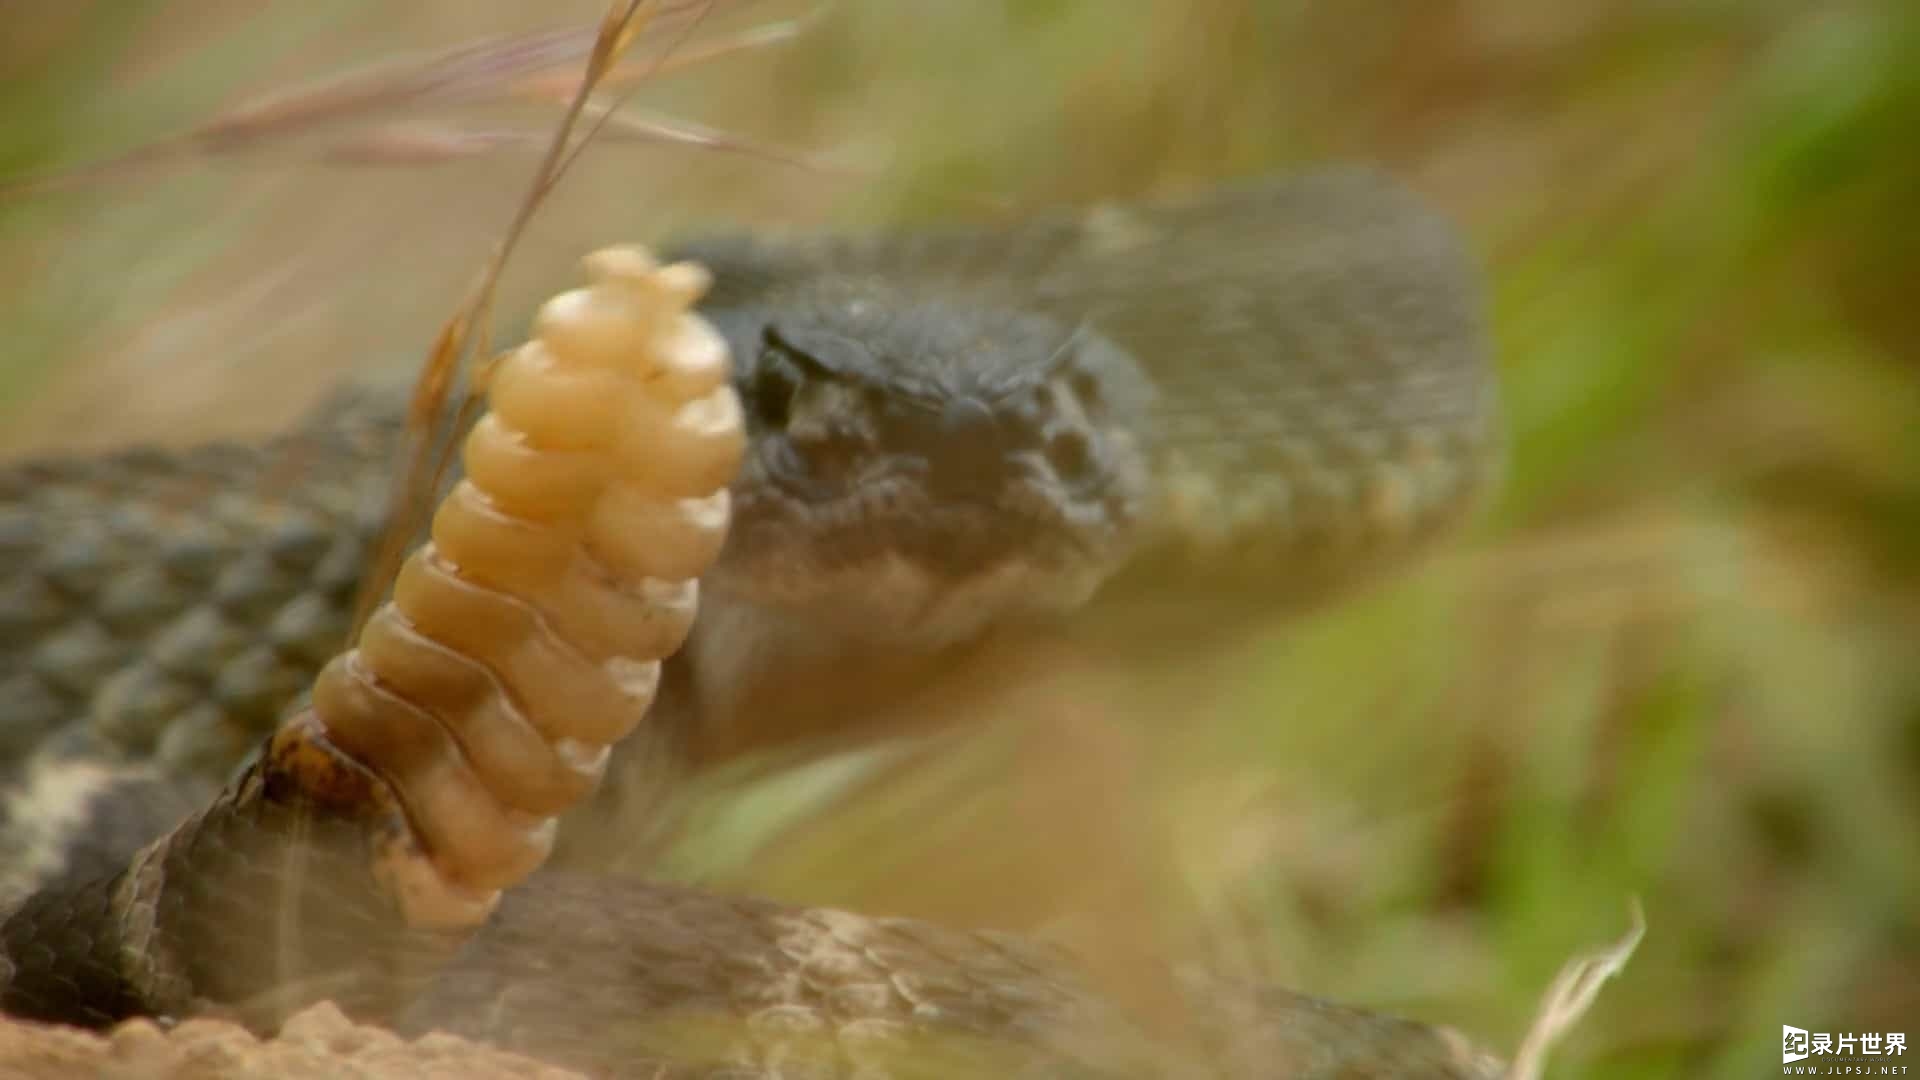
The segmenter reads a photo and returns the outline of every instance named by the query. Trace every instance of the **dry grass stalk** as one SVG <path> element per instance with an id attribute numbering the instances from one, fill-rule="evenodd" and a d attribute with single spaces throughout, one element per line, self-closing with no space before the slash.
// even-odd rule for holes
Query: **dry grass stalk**
<path id="1" fill-rule="evenodd" d="M 476 403 L 469 398 L 460 402 L 453 425 L 436 424 L 473 356 L 491 353 L 487 326 L 499 277 L 533 216 L 594 133 L 593 127 L 576 136 L 575 128 L 600 79 L 613 68 L 664 8 L 692 17 L 693 25 L 717 0 L 696 4 L 671 5 L 647 0 L 613 0 L 594 35 L 581 79 L 513 216 L 461 305 L 440 329 L 417 378 L 410 404 L 405 469 L 389 495 L 388 526 L 370 564 L 364 571 L 350 636 L 355 637 L 389 588 L 408 544 L 423 526 L 433 492 L 451 461 L 451 441 L 446 432 L 471 419 Z"/>
<path id="2" fill-rule="evenodd" d="M 517 100 L 566 100 L 574 96 L 582 78 L 572 68 L 603 45 L 598 33 L 570 27 L 537 32 L 485 37 L 422 55 L 399 58 L 279 90 L 242 103 L 180 133 L 162 137 L 97 162 L 48 174 L 32 175 L 0 183 L 0 197 L 22 197 L 123 180 L 142 169 L 187 162 L 200 157 L 262 151 L 350 123 L 390 117 L 400 110 L 465 106 Z M 648 57 L 609 67 L 594 79 L 594 86 L 633 88 L 668 72 L 794 39 L 808 19 L 760 25 L 686 49 L 687 38 L 717 7 L 743 5 L 749 0 L 663 0 L 647 5 L 645 25 L 658 48 Z M 356 135 L 323 150 L 320 157 L 331 160 L 418 163 L 467 156 L 502 145 L 523 145 L 532 133 L 445 130 L 435 133 Z M 620 46 L 621 57 L 642 40 L 636 25 L 634 39 Z"/>
<path id="3" fill-rule="evenodd" d="M 1572 959 L 1561 969 L 1543 999 L 1535 1019 L 1514 1055 L 1505 1075 L 1505 1080 L 1540 1080 L 1552 1049 L 1588 1011 L 1603 985 L 1621 972 L 1636 950 L 1646 931 L 1645 915 L 1636 897 L 1629 903 L 1630 926 L 1626 934 L 1612 944 Z"/>

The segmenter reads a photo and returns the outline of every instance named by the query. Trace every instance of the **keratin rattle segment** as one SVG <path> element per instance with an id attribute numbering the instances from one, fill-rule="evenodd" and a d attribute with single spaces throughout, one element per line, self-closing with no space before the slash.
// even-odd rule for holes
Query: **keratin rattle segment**
<path id="1" fill-rule="evenodd" d="M 658 265 L 639 248 L 611 248 L 586 258 L 590 285 L 554 297 L 538 313 L 533 338 L 501 361 L 491 379 L 488 414 L 474 427 L 462 450 L 466 476 L 436 511 L 429 542 L 405 560 L 389 603 L 371 618 L 354 649 L 331 661 L 316 680 L 312 711 L 277 734 L 272 755 L 299 768 L 339 768 L 341 753 L 378 778 L 375 796 L 395 819 L 380 845 L 378 872 L 412 924 L 427 926 L 473 925 L 487 917 L 501 890 L 535 870 L 551 851 L 558 815 L 589 792 L 603 773 L 611 744 L 637 725 L 654 697 L 662 661 L 682 643 L 695 615 L 698 578 L 718 554 L 728 520 L 728 486 L 741 459 L 745 437 L 722 337 L 690 310 L 711 280 L 696 264 Z"/>

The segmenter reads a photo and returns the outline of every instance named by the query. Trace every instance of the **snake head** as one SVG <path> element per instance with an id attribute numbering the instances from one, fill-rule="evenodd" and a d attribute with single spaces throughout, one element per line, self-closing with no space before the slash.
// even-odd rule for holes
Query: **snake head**
<path id="1" fill-rule="evenodd" d="M 1079 606 L 1126 556 L 1147 497 L 1148 383 L 1131 357 L 1093 330 L 994 305 L 885 295 L 870 282 L 787 299 L 777 307 L 711 313 L 741 363 L 736 377 L 753 445 L 735 488 L 736 526 L 709 588 L 853 631 L 921 642 L 959 639 L 1011 614 L 1058 612 Z"/>

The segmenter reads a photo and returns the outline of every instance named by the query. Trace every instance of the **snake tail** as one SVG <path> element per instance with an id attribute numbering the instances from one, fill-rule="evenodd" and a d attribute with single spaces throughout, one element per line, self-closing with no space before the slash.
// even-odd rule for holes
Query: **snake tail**
<path id="1" fill-rule="evenodd" d="M 639 249 L 611 248 L 587 259 L 592 284 L 554 297 L 541 310 L 532 340 L 505 358 L 491 378 L 491 407 L 464 442 L 465 477 L 436 512 L 429 541 L 403 563 L 392 598 L 315 681 L 312 702 L 273 733 L 264 752 L 210 806 L 140 852 L 117 878 L 37 895 L 0 928 L 0 1006 L 20 1015 L 108 1022 L 139 1013 L 194 1010 L 207 1000 L 265 1020 L 318 997 L 345 997 L 363 1012 L 386 1013 L 466 931 L 485 923 L 503 890 L 537 870 L 550 852 L 559 814 L 594 790 L 614 743 L 643 718 L 659 681 L 660 663 L 685 639 L 697 607 L 697 580 L 718 554 L 728 521 L 728 486 L 745 447 L 724 341 L 691 310 L 711 279 L 693 263 L 661 267 Z"/>

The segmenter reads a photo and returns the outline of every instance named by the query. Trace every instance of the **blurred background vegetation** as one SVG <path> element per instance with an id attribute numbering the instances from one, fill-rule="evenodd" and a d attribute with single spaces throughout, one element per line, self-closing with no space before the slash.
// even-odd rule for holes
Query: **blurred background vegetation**
<path id="1" fill-rule="evenodd" d="M 581 250 L 706 222 L 888 221 L 1191 187 L 1211 179 L 1333 159 L 1375 161 L 1460 219 L 1489 269 L 1513 452 L 1504 494 L 1472 537 L 1397 581 L 1275 630 L 1210 671 L 1166 680 L 1151 723 L 1091 692 L 1055 700 L 1050 725 L 995 724 L 880 784 L 859 783 L 875 754 L 718 799 L 674 867 L 684 876 L 801 899 L 1023 926 L 1086 910 L 1304 990 L 1455 1023 L 1510 1048 L 1561 961 L 1622 929 L 1628 896 L 1642 896 L 1652 928 L 1638 956 L 1559 1057 L 1558 1076 L 1743 1077 L 1770 1065 L 1777 1027 L 1920 1033 L 1920 282 L 1913 270 L 1920 192 L 1920 7 L 1904 0 L 1318 3 L 1299 0 L 847 0 L 784 45 L 717 59 L 643 87 L 633 106 L 819 160 L 804 168 L 745 153 L 627 142 L 597 147 L 548 205 L 507 279 L 503 311 L 520 311 L 567 280 Z M 285 422 L 349 369 L 414 363 L 510 215 L 534 156 L 512 137 L 469 141 L 485 150 L 342 162 L 338 126 L 225 144 L 0 202 L 0 447 L 15 452 L 263 432 Z M 291 5 L 117 1 L 16 7 L 0 55 L 0 177 L 70 169 L 193 127 L 242 101 L 413 50 L 598 18 L 598 4 L 431 0 Z M 357 118 L 346 134 L 401 121 L 473 134 L 546 131 L 551 103 L 495 99 Z M 768 1 L 723 11 L 702 34 L 792 16 L 802 7 Z"/>

